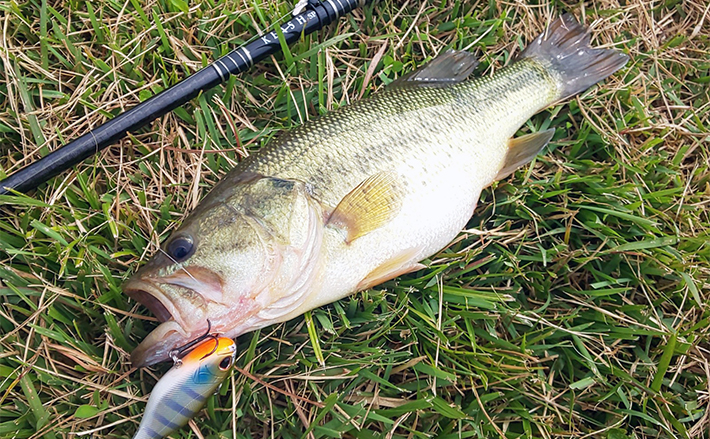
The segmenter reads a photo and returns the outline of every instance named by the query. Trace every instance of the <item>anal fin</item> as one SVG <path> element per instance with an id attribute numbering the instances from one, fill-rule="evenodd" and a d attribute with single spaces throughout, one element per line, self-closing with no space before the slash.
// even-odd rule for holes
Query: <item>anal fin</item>
<path id="1" fill-rule="evenodd" d="M 338 228 L 345 232 L 345 239 L 348 244 L 360 237 L 382 226 L 391 220 L 400 211 L 403 193 L 394 173 L 390 172 L 380 172 L 366 179 L 351 191 L 343 197 L 330 216 L 326 225 Z"/>
<path id="2" fill-rule="evenodd" d="M 549 142 L 555 133 L 555 129 L 553 128 L 543 131 L 529 134 L 516 138 L 510 139 L 508 145 L 508 150 L 502 167 L 494 180 L 499 180 L 506 177 L 522 166 L 530 162 Z"/>
<path id="3" fill-rule="evenodd" d="M 360 282 L 357 287 L 357 290 L 362 290 L 370 288 L 386 281 L 397 277 L 426 267 L 425 265 L 418 263 L 415 259 L 419 253 L 418 249 L 410 249 L 400 252 L 372 271 L 364 278 Z"/>

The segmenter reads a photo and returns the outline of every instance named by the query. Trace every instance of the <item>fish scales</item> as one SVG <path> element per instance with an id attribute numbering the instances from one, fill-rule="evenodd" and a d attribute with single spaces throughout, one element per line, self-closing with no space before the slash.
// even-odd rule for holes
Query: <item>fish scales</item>
<path id="1" fill-rule="evenodd" d="M 131 355 L 135 365 L 144 366 L 166 359 L 169 351 L 197 337 L 211 324 L 213 329 L 229 337 L 295 317 L 304 312 L 408 272 L 422 268 L 421 261 L 445 247 L 467 223 L 484 188 L 532 160 L 552 138 L 554 129 L 511 138 L 527 119 L 542 108 L 583 91 L 623 67 L 628 57 L 613 50 L 591 48 L 589 33 L 570 15 L 563 15 L 521 53 L 517 61 L 489 76 L 467 80 L 477 62 L 468 52 L 447 51 L 422 68 L 403 76 L 382 92 L 314 120 L 281 135 L 226 175 L 166 242 L 163 247 L 124 287 L 125 292 L 152 309 L 162 322 Z"/>
<path id="2" fill-rule="evenodd" d="M 465 172 L 473 178 L 490 179 L 495 175 L 495 164 L 505 153 L 505 143 L 525 120 L 555 99 L 557 91 L 556 81 L 535 62 L 519 62 L 503 69 L 494 76 L 484 77 L 443 89 L 432 87 L 404 87 L 384 92 L 335 111 L 290 131 L 239 166 L 235 172 L 249 171 L 282 178 L 300 179 L 311 184 L 315 196 L 330 204 L 334 205 L 359 182 L 373 173 L 388 169 L 401 169 L 406 175 L 406 182 L 417 177 L 423 183 L 436 180 L 435 172 L 444 172 L 451 167 L 453 157 L 475 164 Z M 498 154 L 490 154 L 477 147 L 483 142 L 495 144 Z M 486 167 L 482 173 L 477 167 Z"/>

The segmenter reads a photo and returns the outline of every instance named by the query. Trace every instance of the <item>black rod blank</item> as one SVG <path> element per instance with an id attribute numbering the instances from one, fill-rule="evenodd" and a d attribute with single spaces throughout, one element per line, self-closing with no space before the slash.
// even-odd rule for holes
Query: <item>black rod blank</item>
<path id="1" fill-rule="evenodd" d="M 203 91 L 214 87 L 226 81 L 230 76 L 243 72 L 268 56 L 281 51 L 281 46 L 278 34 L 272 31 L 233 51 L 180 82 L 108 121 L 102 125 L 14 173 L 0 182 L 0 195 L 9 193 L 10 189 L 21 192 L 27 192 L 126 136 L 128 132 L 133 132 L 187 102 Z M 289 44 L 308 34 L 318 30 L 365 3 L 364 0 L 326 0 L 322 2 L 310 0 L 306 9 L 280 27 L 284 40 Z"/>

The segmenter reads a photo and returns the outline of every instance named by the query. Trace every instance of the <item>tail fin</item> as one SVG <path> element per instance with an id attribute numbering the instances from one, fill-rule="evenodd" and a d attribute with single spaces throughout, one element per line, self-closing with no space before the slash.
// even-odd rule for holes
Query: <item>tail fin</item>
<path id="1" fill-rule="evenodd" d="M 548 29 L 534 40 L 521 54 L 519 59 L 533 59 L 547 67 L 560 82 L 560 100 L 581 92 L 614 73 L 626 64 L 629 58 L 624 54 L 611 49 L 595 49 L 590 46 L 590 35 L 587 28 L 577 22 L 573 15 L 567 13 L 552 23 Z"/>

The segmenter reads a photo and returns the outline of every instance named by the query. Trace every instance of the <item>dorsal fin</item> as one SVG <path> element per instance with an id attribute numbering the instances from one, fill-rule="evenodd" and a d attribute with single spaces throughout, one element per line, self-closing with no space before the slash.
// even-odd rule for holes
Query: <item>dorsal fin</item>
<path id="1" fill-rule="evenodd" d="M 450 50 L 438 56 L 422 67 L 414 71 L 404 75 L 389 84 L 388 88 L 395 88 L 415 86 L 416 87 L 441 87 L 459 83 L 465 80 L 472 72 L 478 64 L 478 60 L 472 53 L 465 51 Z"/>

